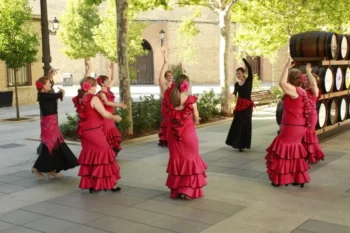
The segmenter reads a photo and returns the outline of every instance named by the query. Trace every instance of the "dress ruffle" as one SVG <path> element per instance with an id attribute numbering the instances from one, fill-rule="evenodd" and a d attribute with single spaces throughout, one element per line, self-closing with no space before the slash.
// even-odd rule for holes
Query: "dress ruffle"
<path id="1" fill-rule="evenodd" d="M 162 121 L 160 126 L 160 130 L 158 136 L 159 134 L 159 142 L 163 144 L 166 144 L 167 140 L 167 129 L 169 122 L 169 111 L 167 99 L 163 98 L 161 108 Z"/>
<path id="2" fill-rule="evenodd" d="M 112 189 L 120 178 L 119 172 L 120 168 L 117 163 L 114 157 L 114 153 L 112 149 L 106 150 L 92 150 L 84 151 L 83 149 L 78 160 L 80 165 L 80 169 L 78 175 L 81 176 L 81 181 L 79 187 L 83 189 L 93 188 L 95 190 L 100 190 L 104 189 L 108 190 Z"/>
<path id="3" fill-rule="evenodd" d="M 297 144 L 289 144 L 282 141 L 277 136 L 275 139 L 267 150 L 267 155 L 265 156 L 267 168 L 267 172 L 272 182 L 277 185 L 283 185 L 290 184 L 295 182 L 300 184 L 307 183 L 311 180 L 307 172 L 309 168 L 310 168 L 305 159 L 307 155 L 305 149 L 301 143 Z"/>
<path id="4" fill-rule="evenodd" d="M 91 100 L 95 95 L 89 94 L 88 94 L 81 99 L 80 104 L 78 96 L 73 98 L 73 102 L 76 108 L 76 113 L 77 111 L 79 119 L 78 121 L 77 134 L 78 138 L 81 138 L 82 134 L 83 122 L 86 120 L 85 111 L 87 104 L 90 104 Z"/>
<path id="5" fill-rule="evenodd" d="M 324 160 L 325 155 L 320 145 L 316 134 L 314 130 L 308 129 L 310 130 L 307 130 L 304 137 L 303 138 L 303 145 L 307 152 L 307 158 L 308 162 L 312 163 L 316 163 L 320 161 L 320 160 Z"/>
<path id="6" fill-rule="evenodd" d="M 205 172 L 207 168 L 207 166 L 203 159 L 198 155 L 194 160 L 184 159 L 179 158 L 175 159 L 170 158 L 167 169 L 168 176 L 166 184 L 171 191 L 171 198 L 177 198 L 179 194 L 184 194 L 192 199 L 202 197 L 204 196 L 202 189 L 207 183 L 206 178 L 207 177 Z"/>
<path id="7" fill-rule="evenodd" d="M 116 127 L 112 127 L 107 129 L 105 128 L 104 127 L 104 132 L 108 143 L 113 150 L 118 151 L 118 152 L 122 150 L 121 143 L 121 135 L 117 128 Z"/>

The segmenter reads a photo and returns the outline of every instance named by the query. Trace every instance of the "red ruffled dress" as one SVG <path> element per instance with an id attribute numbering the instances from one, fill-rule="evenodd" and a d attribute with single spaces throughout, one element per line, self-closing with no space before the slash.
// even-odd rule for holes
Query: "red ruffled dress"
<path id="1" fill-rule="evenodd" d="M 114 120 L 110 119 L 104 119 L 104 131 L 107 141 L 113 150 L 118 154 L 118 152 L 122 150 L 121 143 L 121 135 L 117 128 L 116 127 Z M 105 94 L 109 102 L 114 102 L 115 98 L 115 95 L 111 91 L 109 87 L 107 91 L 102 91 L 98 92 L 101 93 Z M 109 112 L 113 114 L 115 114 L 115 108 L 111 106 L 104 105 L 105 109 Z"/>
<path id="2" fill-rule="evenodd" d="M 310 113 L 311 127 L 308 128 L 303 138 L 303 144 L 305 148 L 307 151 L 307 160 L 311 163 L 316 163 L 320 161 L 320 160 L 324 160 L 325 155 L 319 143 L 319 141 L 315 131 L 316 125 L 317 125 L 318 117 L 316 105 L 318 101 L 321 96 L 321 92 L 317 97 L 313 94 L 311 90 L 307 90 L 306 93 L 307 91 L 308 96 L 312 103 L 312 108 Z"/>
<path id="3" fill-rule="evenodd" d="M 187 195 L 190 199 L 203 197 L 204 195 L 202 188 L 207 184 L 206 177 L 206 170 L 207 166 L 199 153 L 199 143 L 193 118 L 193 104 L 197 101 L 197 97 L 193 96 L 189 96 L 185 103 L 185 108 L 182 110 L 175 110 L 170 103 L 169 106 L 169 116 L 170 118 L 167 133 L 169 154 L 170 154 L 167 170 L 168 176 L 166 184 L 171 191 L 170 194 L 171 198 L 176 198 L 181 194 Z M 168 101 L 170 97 L 168 94 Z"/>
<path id="4" fill-rule="evenodd" d="M 161 109 L 162 121 L 160 126 L 159 137 L 159 141 L 158 145 L 161 146 L 166 146 L 168 145 L 167 138 L 167 130 L 169 122 L 169 102 L 170 98 L 165 98 L 165 96 L 170 96 L 171 89 L 174 87 L 174 82 L 171 87 L 166 90 L 164 94 L 164 98 L 162 100 L 161 105 Z"/>
<path id="5" fill-rule="evenodd" d="M 87 189 L 92 188 L 95 190 L 111 190 L 117 183 L 120 178 L 119 171 L 120 169 L 115 158 L 115 154 L 105 139 L 104 130 L 103 132 L 104 119 L 91 105 L 91 100 L 96 95 L 88 94 L 81 99 L 80 104 L 78 96 L 72 99 L 77 109 L 79 115 L 79 119 L 77 133 L 82 145 L 82 149 L 78 161 L 80 165 L 80 169 L 78 174 L 81 178 L 79 187 L 82 189 Z"/>
<path id="6" fill-rule="evenodd" d="M 298 86 L 297 91 L 299 95 L 295 100 L 288 95 L 285 95 L 284 102 L 284 111 L 282 119 L 282 124 L 280 133 L 274 140 L 267 150 L 266 160 L 267 170 L 270 179 L 274 185 L 285 185 L 293 183 L 301 184 L 308 183 L 310 179 L 308 172 L 309 168 L 310 168 L 305 159 L 307 155 L 307 153 L 302 143 L 302 139 L 306 132 L 307 128 L 311 126 L 309 116 L 312 107 L 311 102 L 306 94 Z"/>

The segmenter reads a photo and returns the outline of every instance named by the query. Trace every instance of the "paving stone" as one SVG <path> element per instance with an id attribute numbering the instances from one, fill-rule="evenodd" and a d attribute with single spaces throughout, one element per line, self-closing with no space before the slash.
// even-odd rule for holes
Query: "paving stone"
<path id="1" fill-rule="evenodd" d="M 10 175 L 1 175 L 0 178 L 0 182 L 7 183 L 11 183 L 15 181 L 17 181 L 22 179 L 24 178 L 16 176 Z"/>
<path id="2" fill-rule="evenodd" d="M 208 162 L 208 167 L 212 166 L 216 167 L 227 168 L 226 170 L 230 168 L 232 168 L 236 166 L 235 164 L 225 162 L 215 161 L 213 162 Z"/>
<path id="3" fill-rule="evenodd" d="M 128 208 L 126 209 L 121 211 L 115 214 L 114 216 L 119 217 L 119 218 L 133 221 L 145 224 L 148 224 L 156 221 L 164 217 L 165 217 L 165 215 L 149 211 L 140 209 L 132 208 Z"/>
<path id="4" fill-rule="evenodd" d="M 88 211 L 71 208 L 69 210 L 61 212 L 59 212 L 51 214 L 51 216 L 57 218 L 69 221 L 78 223 L 83 224 L 93 221 L 104 216 L 100 214 Z"/>
<path id="5" fill-rule="evenodd" d="M 213 164 L 208 164 L 208 167 L 206 171 L 208 172 L 219 173 L 224 173 L 222 172 L 231 168 L 223 167 L 218 167 L 211 165 Z"/>
<path id="6" fill-rule="evenodd" d="M 94 199 L 104 201 L 102 202 L 106 202 L 120 205 L 129 207 L 137 205 L 146 201 L 147 199 L 135 196 L 131 196 L 126 194 L 119 193 L 121 194 L 115 195 L 111 195 L 111 193 L 109 193 L 101 192 L 101 194 L 96 196 Z"/>
<path id="7" fill-rule="evenodd" d="M 166 192 L 157 190 L 142 188 L 137 188 L 139 187 L 131 189 L 130 189 L 124 192 L 123 193 L 123 194 L 135 196 L 146 198 L 153 198 L 160 195 L 162 195 Z"/>
<path id="8" fill-rule="evenodd" d="M 100 229 L 110 232 L 117 233 L 129 233 L 134 231 L 145 226 L 145 225 L 138 223 L 113 217 L 106 216 L 95 221 L 88 223 L 87 225 Z"/>
<path id="9" fill-rule="evenodd" d="M 23 226 L 29 228 L 43 232 L 50 233 L 61 233 L 78 226 L 78 224 L 67 221 L 54 218 L 50 217 L 46 217 L 29 223 Z"/>
<path id="10" fill-rule="evenodd" d="M 163 228 L 168 230 L 177 232 L 182 233 L 198 233 L 210 227 L 212 225 L 207 224 L 184 219 L 170 216 L 167 216 L 160 220 L 150 224 L 151 225 L 156 227 Z"/>
<path id="11" fill-rule="evenodd" d="M 190 206 L 193 208 L 201 209 L 223 214 L 228 215 L 232 215 L 237 213 L 247 207 L 239 205 L 229 203 L 212 200 L 206 199 L 202 199 L 201 201 Z"/>
<path id="12" fill-rule="evenodd" d="M 1 231 L 1 233 L 41 233 L 41 232 L 31 229 L 23 227 L 18 226 L 16 227 L 15 227 L 5 231 Z"/>
<path id="13" fill-rule="evenodd" d="M 50 216 L 58 212 L 68 211 L 69 209 L 70 208 L 61 205 L 57 205 L 52 203 L 42 202 L 38 203 L 36 203 L 25 207 L 23 208 L 22 209 L 27 211 L 44 215 L 48 215 Z"/>
<path id="14" fill-rule="evenodd" d="M 40 185 L 42 185 L 50 183 L 51 182 L 45 179 L 28 178 L 26 178 L 21 177 L 22 179 L 11 183 L 15 185 L 31 188 Z"/>
<path id="15" fill-rule="evenodd" d="M 27 170 L 21 170 L 23 171 L 19 171 L 14 173 L 9 174 L 9 175 L 22 177 L 26 178 L 30 178 L 35 176 L 34 175 L 31 171 Z"/>
<path id="16" fill-rule="evenodd" d="M 303 230 L 295 229 L 297 230 L 294 230 L 290 233 L 314 233 L 316 232 L 312 232 Z"/>
<path id="17" fill-rule="evenodd" d="M 169 231 L 161 228 L 158 228 L 149 226 L 145 226 L 141 228 L 140 228 L 135 231 L 131 232 L 134 233 L 174 233 L 173 231 Z"/>
<path id="18" fill-rule="evenodd" d="M 45 216 L 38 214 L 22 210 L 18 209 L 19 210 L 14 210 L 0 215 L 0 220 L 10 223 L 18 225 L 23 225 L 25 224 L 39 219 L 45 217 Z"/>
<path id="19" fill-rule="evenodd" d="M 202 199 L 193 199 L 190 201 L 188 201 L 180 199 L 176 199 L 170 198 L 170 194 L 168 193 L 167 193 L 152 199 L 154 200 L 169 203 L 178 206 L 191 206 L 202 201 Z"/>
<path id="20" fill-rule="evenodd" d="M 229 215 L 212 212 L 201 209 L 197 209 L 189 207 L 185 207 L 185 208 L 178 210 L 180 211 L 173 212 L 169 212 L 169 216 L 170 215 L 186 219 L 208 224 L 213 225 L 229 217 Z"/>
<path id="21" fill-rule="evenodd" d="M 14 143 L 10 143 L 6 144 L 0 145 L 0 149 L 8 149 L 20 147 L 24 146 L 26 145 Z"/>
<path id="22" fill-rule="evenodd" d="M 107 233 L 107 232 L 93 227 L 85 226 L 78 226 L 78 227 L 71 229 L 63 233 Z"/>
<path id="23" fill-rule="evenodd" d="M 350 233 L 350 227 L 348 226 L 332 223 L 316 220 L 310 219 L 306 221 L 296 229 L 300 230 L 304 230 L 319 233 Z"/>
<path id="24" fill-rule="evenodd" d="M 233 175 L 246 177 L 255 178 L 263 174 L 263 172 L 252 171 L 240 169 L 232 168 L 233 169 L 226 170 L 221 173 L 223 173 Z"/>
<path id="25" fill-rule="evenodd" d="M 22 186 L 12 185 L 14 184 L 1 183 L 0 181 L 0 188 L 1 192 L 9 194 L 10 193 L 12 193 L 20 191 L 26 189 L 26 188 Z"/>
<path id="26" fill-rule="evenodd" d="M 15 227 L 15 225 L 11 224 L 6 222 L 0 221 L 0 231 L 2 231 Z"/>
<path id="27" fill-rule="evenodd" d="M 134 208 L 137 208 L 152 211 L 159 213 L 165 214 L 169 214 L 169 212 L 175 212 L 183 208 L 184 208 L 184 206 L 171 204 L 170 203 L 162 202 L 154 200 L 150 200 L 138 205 L 134 206 Z"/>

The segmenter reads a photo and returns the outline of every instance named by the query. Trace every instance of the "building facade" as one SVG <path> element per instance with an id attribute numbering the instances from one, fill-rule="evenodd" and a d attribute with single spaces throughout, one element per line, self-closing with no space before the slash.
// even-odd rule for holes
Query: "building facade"
<path id="1" fill-rule="evenodd" d="M 32 20 L 32 25 L 35 31 L 39 37 L 40 44 L 38 48 L 38 61 L 32 64 L 28 64 L 24 67 L 21 68 L 18 72 L 18 97 L 20 105 L 25 105 L 35 103 L 37 98 L 37 92 L 35 86 L 35 82 L 43 73 L 41 58 L 41 33 L 40 16 L 34 14 Z M 7 101 L 8 94 L 12 92 L 12 106 L 16 105 L 15 104 L 14 79 L 14 72 L 12 69 L 8 69 L 6 65 L 3 61 L 0 61 L 0 93 L 2 96 L 2 101 Z M 7 103 L 1 103 L 2 106 L 7 106 Z"/>

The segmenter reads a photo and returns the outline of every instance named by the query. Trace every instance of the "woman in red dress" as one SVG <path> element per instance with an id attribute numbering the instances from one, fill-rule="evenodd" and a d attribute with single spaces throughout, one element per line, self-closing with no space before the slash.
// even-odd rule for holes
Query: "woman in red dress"
<path id="1" fill-rule="evenodd" d="M 164 75 L 164 77 L 159 77 L 160 92 L 160 96 L 162 100 L 161 105 L 161 114 L 163 119 L 160 126 L 159 137 L 159 141 L 158 145 L 161 146 L 166 146 L 168 145 L 167 138 L 167 129 L 169 120 L 169 116 L 168 111 L 169 113 L 168 104 L 166 98 L 164 98 L 166 90 L 167 91 L 169 91 L 172 86 L 173 82 L 173 72 L 171 71 L 166 71 Z"/>
<path id="2" fill-rule="evenodd" d="M 291 184 L 303 186 L 311 180 L 308 173 L 309 166 L 305 160 L 307 153 L 302 143 L 302 139 L 306 132 L 307 128 L 311 126 L 309 115 L 311 110 L 311 102 L 304 90 L 300 87 L 302 84 L 302 73 L 297 69 L 290 69 L 287 75 L 283 75 L 280 81 L 280 86 L 285 94 L 284 101 L 284 112 L 282 118 L 282 126 L 279 134 L 267 149 L 268 154 L 265 156 L 267 168 L 267 172 L 271 181 L 273 186 L 278 186 Z M 287 68 L 284 73 L 287 74 Z"/>
<path id="3" fill-rule="evenodd" d="M 166 184 L 171 191 L 170 194 L 171 198 L 176 198 L 191 199 L 203 197 L 204 195 L 202 187 L 206 185 L 206 173 L 205 173 L 207 166 L 199 154 L 199 143 L 196 131 L 195 124 L 199 124 L 199 115 L 196 103 L 198 97 L 194 96 L 189 96 L 185 93 L 189 90 L 189 78 L 185 75 L 181 75 L 176 78 L 175 84 L 171 91 L 166 93 L 165 97 L 169 103 L 169 123 L 167 133 L 169 155 L 170 154 L 167 170 L 168 176 Z"/>
<path id="4" fill-rule="evenodd" d="M 109 78 L 104 75 L 102 75 L 97 78 L 97 83 L 101 86 L 101 90 L 98 94 L 102 101 L 103 101 L 105 109 L 112 114 L 116 113 L 115 112 L 115 108 L 121 108 L 126 109 L 126 105 L 124 104 L 119 104 L 114 102 L 115 98 L 115 97 L 114 93 L 109 89 L 113 86 L 114 82 L 114 81 L 110 82 Z M 108 142 L 112 149 L 115 151 L 116 155 L 122 150 L 121 145 L 121 135 L 117 128 L 116 129 L 115 121 L 112 119 L 106 119 L 105 117 L 104 122 L 104 131 Z"/>
<path id="5" fill-rule="evenodd" d="M 117 122 L 121 120 L 120 116 L 111 114 L 110 112 L 106 111 L 99 97 L 95 95 L 96 89 L 96 79 L 88 77 L 83 80 L 78 96 L 73 98 L 73 101 L 79 115 L 77 134 L 81 141 L 82 149 L 78 161 L 80 165 L 79 175 L 81 179 L 79 187 L 82 189 L 89 189 L 91 194 L 94 190 L 110 190 L 114 192 L 120 191 L 122 189 L 117 186 L 117 181 L 121 178 L 119 174 L 120 169 L 115 158 L 115 154 L 114 152 L 106 140 L 103 129 L 104 123 L 104 118 L 111 119 Z"/>
<path id="6" fill-rule="evenodd" d="M 316 104 L 321 96 L 321 92 L 319 90 L 319 85 L 320 81 L 318 75 L 311 73 L 311 65 L 308 63 L 306 66 L 307 75 L 307 79 L 304 80 L 303 88 L 305 89 L 307 94 L 309 98 L 312 102 L 312 109 L 310 113 L 311 127 L 308 128 L 305 135 L 303 139 L 303 144 L 307 152 L 307 160 L 311 163 L 316 163 L 320 161 L 320 160 L 324 160 L 325 155 L 319 143 L 315 130 L 317 123 L 318 119 L 317 108 Z"/>

